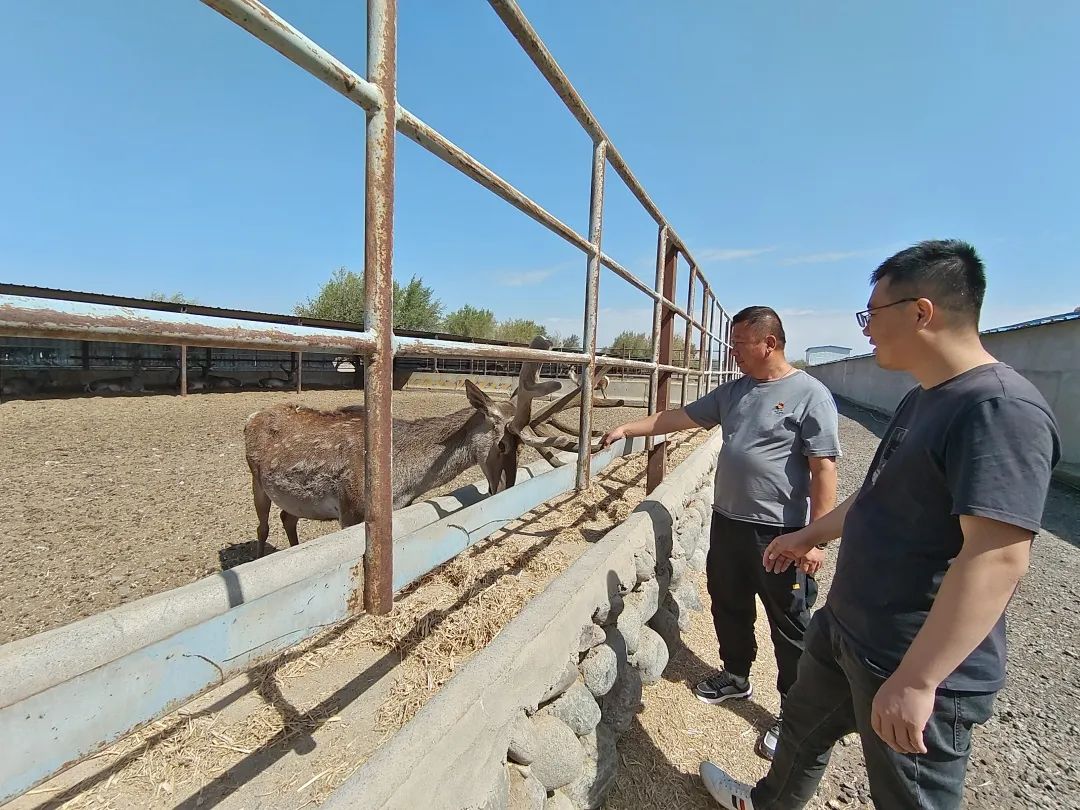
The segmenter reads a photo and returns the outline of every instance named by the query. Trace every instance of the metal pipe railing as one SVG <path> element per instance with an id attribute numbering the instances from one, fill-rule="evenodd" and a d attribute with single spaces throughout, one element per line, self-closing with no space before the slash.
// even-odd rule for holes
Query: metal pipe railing
<path id="1" fill-rule="evenodd" d="M 375 349 L 365 359 L 365 421 L 366 443 L 364 456 L 366 547 L 363 562 L 363 604 L 368 613 L 389 614 L 393 606 L 392 394 L 393 390 L 393 282 L 392 278 L 396 101 L 397 0 L 368 0 L 368 75 L 382 93 L 383 104 L 367 118 L 365 185 L 365 325 L 376 337 Z M 359 594 L 355 589 L 349 608 L 359 608 Z M 343 525 L 350 516 L 342 515 Z"/>
<path id="2" fill-rule="evenodd" d="M 708 384 L 730 373 L 730 319 L 721 307 L 722 332 L 714 329 L 712 312 L 695 320 L 696 282 L 702 283 L 703 305 L 716 297 L 689 250 L 642 186 L 513 0 L 488 1 L 593 141 L 593 186 L 588 239 L 397 103 L 396 72 L 396 0 L 368 0 L 368 78 L 361 77 L 257 0 L 201 0 L 367 112 L 365 243 L 366 331 L 350 331 L 161 311 L 140 311 L 125 307 L 0 295 L 0 334 L 77 339 L 359 355 L 366 358 L 367 449 L 366 461 L 368 553 L 365 558 L 366 606 L 370 612 L 385 612 L 391 608 L 391 401 L 393 356 L 455 356 L 582 365 L 582 381 L 589 393 L 597 363 L 650 373 L 650 411 L 654 412 L 672 373 L 683 377 L 683 399 L 690 377 Z M 517 346 L 499 346 L 393 335 L 392 324 L 392 277 L 395 131 L 405 135 L 588 255 L 584 353 L 548 352 Z M 601 250 L 604 174 L 609 163 L 658 225 L 657 277 L 651 287 Z M 654 300 L 652 361 L 597 355 L 595 344 L 599 274 L 602 265 Z M 718 345 L 724 356 L 725 371 L 714 373 L 702 350 L 698 369 L 691 368 L 693 329 L 700 333 L 700 347 Z M 673 301 L 679 253 L 688 258 L 690 279 L 686 309 Z M 683 366 L 672 365 L 669 346 L 675 315 L 686 321 Z M 587 447 L 591 417 L 588 399 L 582 409 L 580 443 Z M 578 486 L 587 486 L 589 473 L 584 449 L 578 463 Z"/>
<path id="3" fill-rule="evenodd" d="M 302 68 L 369 112 L 374 112 L 382 107 L 384 100 L 380 87 L 357 74 L 261 3 L 254 0 L 200 0 L 205 4 L 240 26 Z"/>
<path id="4" fill-rule="evenodd" d="M 314 327 L 172 312 L 22 296 L 0 295 L 0 335 L 54 339 L 86 340 L 165 345 L 210 345 L 227 349 L 318 352 L 346 354 L 365 354 L 375 349 L 375 336 L 369 331 L 339 331 Z"/>
<path id="5" fill-rule="evenodd" d="M 538 34 L 514 0 L 489 0 L 490 5 L 582 127 L 595 142 L 604 141 L 608 143 L 608 161 L 625 183 L 631 192 L 659 227 L 668 227 L 668 241 L 685 255 L 691 264 L 697 264 L 682 240 L 677 236 L 668 220 L 662 213 L 633 173 L 580 95 L 560 67 Z"/>
<path id="6" fill-rule="evenodd" d="M 587 265 L 585 302 L 583 347 L 589 359 L 582 369 L 581 380 L 581 399 L 579 433 L 579 445 L 576 475 L 576 488 L 580 491 L 589 487 L 591 476 L 591 432 L 592 400 L 596 362 L 596 338 L 603 222 L 603 215 L 607 158 L 607 141 L 595 142 L 593 151 L 590 208 L 590 240 L 591 250 Z"/>

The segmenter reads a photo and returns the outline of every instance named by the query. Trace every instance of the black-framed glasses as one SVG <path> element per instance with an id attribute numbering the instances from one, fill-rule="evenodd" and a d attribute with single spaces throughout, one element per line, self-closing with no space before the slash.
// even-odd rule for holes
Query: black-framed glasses
<path id="1" fill-rule="evenodd" d="M 903 303 L 918 301 L 920 298 L 903 298 L 887 304 L 869 308 L 865 310 L 856 313 L 856 317 L 858 324 L 861 328 L 865 328 L 869 322 L 872 314 L 877 311 Z"/>

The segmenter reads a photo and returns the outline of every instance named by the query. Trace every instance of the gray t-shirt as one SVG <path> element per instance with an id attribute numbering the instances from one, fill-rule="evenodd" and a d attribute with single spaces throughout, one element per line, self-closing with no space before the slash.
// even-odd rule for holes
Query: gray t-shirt
<path id="1" fill-rule="evenodd" d="M 808 522 L 810 473 L 807 457 L 832 457 L 841 455 L 836 405 L 832 395 L 824 385 L 803 371 L 798 370 L 780 380 L 760 381 L 748 375 L 724 384 L 686 407 L 687 414 L 702 427 L 721 426 L 724 441 L 716 467 L 714 509 L 729 518 L 784 527 L 802 527 Z"/>
<path id="2" fill-rule="evenodd" d="M 1061 454 L 1057 425 L 1049 406 L 1032 384 L 1007 365 L 996 363 L 977 367 L 930 389 L 915 388 L 904 397 L 889 425 L 862 486 L 845 519 L 836 571 L 826 604 L 842 631 L 868 665 L 889 674 L 895 670 L 928 616 L 942 580 L 963 545 L 960 515 L 985 517 L 1038 532 L 1052 471 Z M 992 692 L 1003 686 L 1005 669 L 1005 624 L 1002 616 L 990 634 L 942 684 L 956 691 Z"/>

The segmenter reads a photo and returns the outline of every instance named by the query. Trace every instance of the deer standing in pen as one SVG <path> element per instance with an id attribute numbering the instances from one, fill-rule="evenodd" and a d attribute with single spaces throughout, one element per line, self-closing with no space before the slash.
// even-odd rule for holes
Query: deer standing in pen
<path id="1" fill-rule="evenodd" d="M 246 456 L 251 473 L 254 502 L 258 520 L 258 557 L 264 555 L 272 503 L 277 505 L 290 545 L 298 545 L 298 519 L 337 520 L 343 528 L 363 522 L 365 509 L 364 457 L 366 412 L 364 406 L 347 406 L 330 412 L 285 402 L 262 410 L 249 417 L 244 429 Z M 406 506 L 423 494 L 450 481 L 473 465 L 480 465 L 492 494 L 515 485 L 520 445 L 533 447 L 550 459 L 549 449 L 578 450 L 577 438 L 554 434 L 551 425 L 567 433 L 578 433 L 558 424 L 553 417 L 582 393 L 573 391 L 532 416 L 532 400 L 555 393 L 561 386 L 557 380 L 538 382 L 539 363 L 522 363 L 518 388 L 508 401 L 494 401 L 469 380 L 464 383 L 470 406 L 449 415 L 408 421 L 393 419 L 392 430 L 393 473 L 392 488 L 394 509 Z M 541 337 L 533 340 L 532 347 L 550 349 L 550 342 Z"/>
<path id="2" fill-rule="evenodd" d="M 599 391 L 603 398 L 607 399 L 606 390 L 610 381 L 608 374 L 605 372 L 601 374 L 599 368 L 594 378 L 593 388 Z M 574 369 L 569 369 L 569 376 L 571 383 L 580 388 L 582 383 L 578 375 Z"/>

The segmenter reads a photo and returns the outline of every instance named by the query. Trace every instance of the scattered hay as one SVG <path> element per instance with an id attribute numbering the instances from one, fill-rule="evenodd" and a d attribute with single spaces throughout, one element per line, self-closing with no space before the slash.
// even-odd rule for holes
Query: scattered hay
<path id="1" fill-rule="evenodd" d="M 336 661 L 378 652 L 395 654 L 398 662 L 389 674 L 394 680 L 376 712 L 377 748 L 409 721 L 473 654 L 484 648 L 521 609 L 590 545 L 627 517 L 644 496 L 646 458 L 641 454 L 616 460 L 589 491 L 564 495 L 539 507 L 410 586 L 387 616 L 357 615 L 248 673 L 248 683 L 233 694 L 255 693 L 262 702 L 245 716 L 227 722 L 214 706 L 202 711 L 182 710 L 156 721 L 95 756 L 108 776 L 64 792 L 39 788 L 49 807 L 81 809 L 141 806 L 174 806 L 188 796 L 202 797 L 202 790 L 210 783 L 238 786 L 244 781 L 238 765 L 306 742 L 314 751 L 316 735 L 337 722 L 336 707 L 322 689 L 306 688 L 304 679 Z M 277 789 L 296 796 L 296 807 L 323 801 L 365 762 L 373 749 L 349 750 L 351 744 L 323 751 L 310 767 L 275 773 Z M 705 438 L 703 431 L 670 442 L 670 464 L 678 464 Z M 291 702 L 282 696 L 288 684 L 304 689 L 305 700 Z"/>

